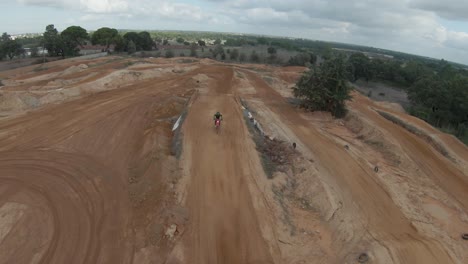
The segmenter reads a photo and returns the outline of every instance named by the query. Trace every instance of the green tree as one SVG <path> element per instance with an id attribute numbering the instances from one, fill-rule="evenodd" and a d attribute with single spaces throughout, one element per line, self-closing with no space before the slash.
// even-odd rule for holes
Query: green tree
<path id="1" fill-rule="evenodd" d="M 127 50 L 128 54 L 132 54 L 136 52 L 137 48 L 136 45 L 133 40 L 129 40 L 127 46 Z"/>
<path id="2" fill-rule="evenodd" d="M 222 39 L 217 39 L 214 41 L 214 45 L 220 45 L 222 41 L 220 40 Z"/>
<path id="3" fill-rule="evenodd" d="M 198 40 L 199 47 L 200 46 L 206 46 L 206 42 L 202 40 Z"/>
<path id="4" fill-rule="evenodd" d="M 361 53 L 354 53 L 349 57 L 348 61 L 351 67 L 352 75 L 352 80 L 350 81 L 355 81 L 359 79 L 360 78 L 365 78 L 366 82 L 367 81 L 372 77 L 371 75 L 370 64 L 370 60 L 365 54 Z"/>
<path id="5" fill-rule="evenodd" d="M 277 53 L 277 52 L 276 48 L 272 47 L 268 47 L 267 51 L 270 55 L 271 56 L 276 55 Z"/>
<path id="6" fill-rule="evenodd" d="M 315 65 L 316 61 L 317 61 L 317 56 L 315 54 L 311 53 L 309 53 L 310 57 L 310 61 L 311 65 Z"/>
<path id="7" fill-rule="evenodd" d="M 274 63 L 276 59 L 276 56 L 277 52 L 276 48 L 272 47 L 268 47 L 267 51 L 269 55 L 268 59 L 269 63 Z"/>
<path id="8" fill-rule="evenodd" d="M 181 44 L 185 42 L 185 41 L 182 37 L 178 37 L 176 40 L 177 42 Z"/>
<path id="9" fill-rule="evenodd" d="M 333 57 L 334 56 L 334 52 L 330 45 L 327 44 L 320 48 L 320 54 L 322 55 L 323 59 L 327 60 Z"/>
<path id="10" fill-rule="evenodd" d="M 43 35 L 44 46 L 47 50 L 49 55 L 52 56 L 65 56 L 64 51 L 64 44 L 62 39 L 57 30 L 52 23 L 51 25 L 46 26 L 46 30 Z"/>
<path id="11" fill-rule="evenodd" d="M 6 43 L 11 40 L 11 36 L 5 32 L 6 33 L 3 33 L 0 39 L 0 60 L 3 60 L 6 56 Z"/>
<path id="12" fill-rule="evenodd" d="M 230 53 L 230 59 L 233 60 L 237 60 L 239 56 L 239 52 L 238 49 L 233 49 Z"/>
<path id="13" fill-rule="evenodd" d="M 212 50 L 213 58 L 215 58 L 219 55 L 221 55 L 221 57 L 224 53 L 225 54 L 224 48 L 220 45 L 216 45 L 214 49 Z"/>
<path id="14" fill-rule="evenodd" d="M 224 44 L 226 46 L 243 46 L 241 45 L 245 44 L 245 40 L 241 39 L 238 39 L 228 38 Z"/>
<path id="15" fill-rule="evenodd" d="M 260 57 L 259 56 L 256 52 L 257 51 L 253 50 L 250 56 L 250 60 L 253 62 L 258 62 L 260 61 Z"/>
<path id="16" fill-rule="evenodd" d="M 412 105 L 411 113 L 425 120 L 435 126 L 440 127 L 451 126 L 457 128 L 468 119 L 468 93 L 466 89 L 468 86 L 468 77 L 458 74 L 454 76 L 445 78 L 437 75 L 427 76 L 415 82 L 408 90 L 408 97 Z"/>
<path id="17" fill-rule="evenodd" d="M 136 51 L 138 51 L 142 50 L 142 45 L 141 47 L 142 40 L 141 42 L 140 36 L 138 33 L 134 32 L 128 32 L 123 35 L 124 42 L 125 41 L 127 44 L 127 52 L 128 50 L 128 45 L 131 40 L 135 45 L 136 47 Z"/>
<path id="18" fill-rule="evenodd" d="M 126 46 L 127 44 L 126 42 L 121 35 L 117 35 L 114 40 L 115 47 L 114 48 L 115 51 L 122 52 L 126 50 Z"/>
<path id="19" fill-rule="evenodd" d="M 384 79 L 384 75 L 385 69 L 386 66 L 384 61 L 380 59 L 373 59 L 372 61 L 371 59 L 370 65 L 371 77 L 372 75 L 373 79 L 380 80 Z"/>
<path id="20" fill-rule="evenodd" d="M 60 33 L 62 37 L 67 37 L 74 45 L 82 47 L 85 44 L 88 39 L 89 41 L 89 36 L 86 30 L 83 28 L 79 26 L 70 26 Z"/>
<path id="21" fill-rule="evenodd" d="M 268 39 L 265 38 L 265 37 L 261 37 L 257 39 L 257 43 L 260 45 L 267 45 L 269 44 Z"/>
<path id="22" fill-rule="evenodd" d="M 33 58 L 38 57 L 38 51 L 39 53 L 38 47 L 32 47 L 30 51 L 31 52 L 30 56 L 33 57 Z"/>
<path id="23" fill-rule="evenodd" d="M 293 89 L 294 97 L 301 99 L 301 107 L 306 108 L 304 109 L 315 111 L 315 110 L 331 112 L 334 117 L 342 117 L 346 114 L 345 101 L 351 99 L 350 94 L 351 88 L 347 83 L 347 72 L 348 68 L 344 57 L 340 56 L 334 56 L 324 63 L 319 67 L 314 67 L 304 74 Z"/>
<path id="24" fill-rule="evenodd" d="M 60 36 L 61 36 L 63 42 L 64 52 L 66 56 L 75 56 L 79 55 L 79 48 L 77 47 L 81 47 L 87 42 L 85 41 L 89 39 L 89 36 L 87 32 L 84 28 L 77 26 L 71 26 L 61 32 Z"/>
<path id="25" fill-rule="evenodd" d="M 113 28 L 103 27 L 101 28 L 100 28 L 92 34 L 91 41 L 93 45 L 101 45 L 106 46 L 106 50 L 108 50 L 111 44 L 118 46 L 119 44 L 122 45 L 122 43 L 118 43 L 122 41 L 122 40 L 117 30 Z"/>
<path id="26" fill-rule="evenodd" d="M 149 33 L 145 31 L 138 33 L 138 35 L 139 45 L 142 50 L 149 51 L 153 49 L 154 43 Z"/>
<path id="27" fill-rule="evenodd" d="M 5 42 L 9 40 L 11 40 L 11 35 L 10 35 L 6 32 L 4 32 L 1 37 L 0 42 Z"/>
<path id="28" fill-rule="evenodd" d="M 0 60 L 3 60 L 6 55 L 5 53 L 4 44 L 6 41 L 10 40 L 10 34 L 9 36 L 6 32 L 4 33 L 3 33 L 0 39 Z"/>
<path id="29" fill-rule="evenodd" d="M 412 61 L 407 62 L 405 66 L 402 69 L 402 74 L 406 82 L 409 86 L 413 84 L 418 80 L 427 76 L 432 75 L 432 71 L 426 66 L 422 63 L 414 60 L 410 60 Z"/>
<path id="30" fill-rule="evenodd" d="M 173 58 L 175 56 L 173 51 L 171 50 L 167 50 L 165 54 L 165 57 L 168 58 Z"/>
<path id="31" fill-rule="evenodd" d="M 169 45 L 169 43 L 168 39 L 164 39 L 163 44 L 164 45 Z"/>
<path id="32" fill-rule="evenodd" d="M 242 62 L 246 61 L 246 54 L 242 53 L 240 53 L 239 57 L 239 61 Z"/>
<path id="33" fill-rule="evenodd" d="M 154 38 L 154 42 L 159 45 L 160 44 L 161 44 L 163 40 L 162 39 L 162 38 L 158 36 Z"/>
<path id="34" fill-rule="evenodd" d="M 197 52 L 197 46 L 194 42 L 190 47 L 190 56 L 193 57 L 198 57 Z"/>
<path id="35" fill-rule="evenodd" d="M 21 44 L 16 40 L 9 39 L 5 41 L 2 39 L 1 43 L 0 41 L 0 46 L 2 57 L 3 57 L 7 56 L 11 61 L 15 56 L 18 56 L 24 54 L 24 49 L 23 49 Z"/>
<path id="36" fill-rule="evenodd" d="M 308 66 L 311 60 L 311 57 L 309 53 L 303 52 L 301 53 L 299 53 L 294 56 L 291 57 L 288 63 L 291 66 Z"/>

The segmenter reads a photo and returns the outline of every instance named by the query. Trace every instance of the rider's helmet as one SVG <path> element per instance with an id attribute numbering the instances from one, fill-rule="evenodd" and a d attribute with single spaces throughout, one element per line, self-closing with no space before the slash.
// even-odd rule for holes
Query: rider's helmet
<path id="1" fill-rule="evenodd" d="M 216 114 L 216 115 L 220 115 L 220 114 L 219 110 Z"/>

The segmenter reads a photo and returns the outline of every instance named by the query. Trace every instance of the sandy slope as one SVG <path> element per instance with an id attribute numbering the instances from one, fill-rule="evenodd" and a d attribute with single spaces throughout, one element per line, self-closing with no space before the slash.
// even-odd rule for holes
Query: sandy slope
<path id="1" fill-rule="evenodd" d="M 374 173 L 371 167 L 365 166 L 348 155 L 343 147 L 336 144 L 316 131 L 314 126 L 300 117 L 298 113 L 260 79 L 255 75 L 247 73 L 259 93 L 259 96 L 272 100 L 267 104 L 297 136 L 305 146 L 314 154 L 320 167 L 324 170 L 322 173 L 324 178 L 331 177 L 327 182 L 331 183 L 335 193 L 343 205 L 343 222 L 331 224 L 341 231 L 335 239 L 344 241 L 343 247 L 354 246 L 369 239 L 372 247 L 376 247 L 378 251 L 388 251 L 378 257 L 385 258 L 386 254 L 393 262 L 406 263 L 449 263 L 453 260 L 438 243 L 417 233 L 410 221 L 404 216 L 388 194 L 375 179 Z M 351 230 L 358 233 L 358 236 L 346 234 L 346 230 Z"/>
<path id="2" fill-rule="evenodd" d="M 351 116 L 348 120 L 333 120 L 325 114 L 304 113 L 287 102 L 291 86 L 304 69 L 292 67 L 284 69 L 259 65 L 232 65 L 203 60 L 183 64 L 176 59 L 124 59 L 111 57 L 85 61 L 75 60 L 55 62 L 39 72 L 35 67 L 22 68 L 0 74 L 5 80 L 0 99 L 0 163 L 0 263 L 326 263 L 355 263 L 360 253 L 367 252 L 371 263 L 466 263 L 468 259 L 468 244 L 459 237 L 468 230 L 468 204 L 467 148 L 454 138 L 439 132 L 420 120 L 380 106 L 356 93 L 349 105 Z M 294 161 L 289 168 L 276 172 L 271 180 L 267 178 L 240 105 L 239 98 L 246 100 L 255 116 L 270 135 L 298 145 Z M 379 115 L 375 109 L 389 112 L 434 136 L 455 159 L 444 157 L 432 145 Z M 189 98 L 190 102 L 179 139 L 171 130 L 173 122 L 182 113 Z M 215 135 L 211 115 L 220 110 L 225 118 L 220 135 Z M 182 151 L 179 161 L 173 154 Z"/>

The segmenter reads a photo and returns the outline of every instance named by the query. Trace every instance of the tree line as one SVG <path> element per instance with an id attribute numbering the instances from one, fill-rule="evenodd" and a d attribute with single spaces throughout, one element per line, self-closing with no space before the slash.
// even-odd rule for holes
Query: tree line
<path id="1" fill-rule="evenodd" d="M 109 50 L 112 45 L 112 50 L 119 52 L 124 52 L 133 53 L 139 51 L 147 51 L 155 49 L 159 46 L 169 45 L 171 39 L 192 49 L 195 47 L 207 47 L 207 41 L 198 37 L 205 36 L 213 37 L 214 42 L 211 42 L 214 57 L 219 55 L 219 59 L 236 59 L 236 57 L 245 57 L 245 61 L 269 63 L 305 66 L 316 63 L 317 57 L 313 52 L 303 50 L 296 45 L 293 40 L 285 38 L 270 38 L 254 36 L 250 35 L 246 36 L 238 36 L 220 33 L 160 32 L 157 33 L 125 31 L 119 31 L 113 28 L 103 27 L 89 34 L 87 30 L 79 26 L 71 26 L 60 32 L 53 24 L 46 26 L 45 32 L 39 37 L 29 37 L 12 40 L 6 32 L 0 44 L 0 59 L 18 57 L 25 54 L 25 48 L 29 49 L 31 57 L 37 56 L 39 49 L 43 48 L 47 50 L 49 56 L 56 56 L 67 57 L 78 56 L 82 48 L 86 45 L 91 44 L 104 46 L 103 51 Z M 219 52 L 219 45 L 226 47 L 263 46 L 268 53 L 267 59 L 262 59 L 260 54 L 256 53 L 250 54 L 229 55 L 223 52 Z M 280 49 L 299 52 L 299 54 L 292 56 L 289 61 L 281 62 L 277 61 L 277 50 Z M 218 48 L 218 52 L 214 51 Z"/>
<path id="2" fill-rule="evenodd" d="M 361 78 L 368 80 L 385 81 L 399 86 L 406 90 L 412 106 L 407 110 L 412 114 L 426 121 L 432 125 L 441 128 L 449 130 L 459 137 L 464 138 L 467 132 L 468 126 L 468 70 L 456 67 L 444 60 L 436 61 L 421 61 L 411 60 L 407 61 L 399 60 L 385 60 L 375 59 L 371 60 L 361 53 L 354 53 L 349 58 L 352 75 L 351 82 Z"/>
<path id="3" fill-rule="evenodd" d="M 78 56 L 81 49 L 86 45 L 90 44 L 97 45 L 101 45 L 105 47 L 102 51 L 108 51 L 112 45 L 115 51 L 127 52 L 131 53 L 144 50 L 151 50 L 155 47 L 155 43 L 148 32 L 127 32 L 123 35 L 120 35 L 117 29 L 105 27 L 98 29 L 90 35 L 86 29 L 79 26 L 70 26 L 61 32 L 52 24 L 46 26 L 45 32 L 40 37 L 13 39 L 8 33 L 3 33 L 0 42 L 0 59 L 19 57 L 25 54 L 25 50 L 24 46 L 28 46 L 31 50 L 31 57 L 37 56 L 38 48 L 43 48 L 47 50 L 49 56 L 58 56 L 65 57 Z"/>
<path id="4" fill-rule="evenodd" d="M 5 58 L 6 57 L 7 57 L 12 60 L 15 56 L 19 56 L 21 55 L 25 52 L 20 43 L 16 40 L 12 39 L 12 38 L 9 34 L 5 33 L 3 33 L 0 39 L 0 60 Z"/>
<path id="5" fill-rule="evenodd" d="M 407 92 L 410 102 L 409 113 L 424 120 L 434 126 L 453 134 L 468 144 L 468 70 L 455 67 L 443 60 L 437 62 L 433 61 L 428 62 L 411 60 L 410 61 L 394 60 L 370 59 L 363 53 L 354 53 L 348 57 L 342 54 L 333 54 L 318 67 L 313 67 L 303 75 L 294 89 L 294 95 L 301 100 L 301 106 L 310 110 L 317 110 L 328 111 L 338 118 L 346 114 L 345 101 L 350 98 L 349 94 L 351 90 L 349 82 L 354 82 L 360 79 L 397 84 Z"/>

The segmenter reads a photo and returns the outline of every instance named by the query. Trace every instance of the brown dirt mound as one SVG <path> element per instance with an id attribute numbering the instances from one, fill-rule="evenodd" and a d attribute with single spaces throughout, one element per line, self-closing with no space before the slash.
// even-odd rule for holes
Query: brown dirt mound
<path id="1" fill-rule="evenodd" d="M 221 63 L 206 59 L 185 63 L 182 59 L 105 57 L 91 60 L 72 59 L 46 64 L 46 69 L 38 71 L 31 67 L 0 73 L 5 85 L 0 90 L 0 115 L 7 115 L 0 122 L 0 263 L 123 263 L 127 264 L 166 263 L 355 263 L 363 252 L 375 263 L 466 263 L 468 254 L 460 234 L 468 231 L 468 179 L 460 164 L 466 159 L 466 147 L 436 131 L 427 124 L 399 112 L 387 109 L 358 94 L 349 102 L 350 114 L 346 120 L 336 120 L 322 113 L 309 114 L 292 106 L 279 87 L 288 87 L 304 68 L 283 68 L 259 65 Z M 457 163 L 448 160 L 423 139 L 381 116 L 375 109 L 389 113 L 441 140 L 449 153 L 456 153 Z M 269 138 L 251 136 L 238 95 L 248 102 L 252 112 Z M 212 117 L 214 111 L 222 111 L 224 118 L 219 135 L 215 133 Z M 265 175 L 261 155 L 275 167 L 270 178 Z M 173 124 L 183 110 L 185 118 L 174 139 Z M 179 149 L 172 154 L 175 140 Z"/>

